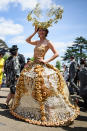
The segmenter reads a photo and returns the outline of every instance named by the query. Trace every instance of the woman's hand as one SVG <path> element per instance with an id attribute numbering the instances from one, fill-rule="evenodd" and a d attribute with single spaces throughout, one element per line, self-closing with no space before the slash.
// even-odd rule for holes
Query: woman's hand
<path id="1" fill-rule="evenodd" d="M 42 59 L 39 59 L 39 61 L 45 64 L 48 63 Z"/>
<path id="2" fill-rule="evenodd" d="M 35 32 L 39 31 L 38 30 L 38 27 L 36 25 L 35 27 Z"/>

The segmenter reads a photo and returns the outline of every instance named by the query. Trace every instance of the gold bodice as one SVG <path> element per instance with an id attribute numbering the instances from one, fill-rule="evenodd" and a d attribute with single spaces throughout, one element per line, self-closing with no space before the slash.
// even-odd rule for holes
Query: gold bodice
<path id="1" fill-rule="evenodd" d="M 46 40 L 44 40 L 43 43 L 41 43 L 37 45 L 36 46 L 34 49 L 34 58 L 36 59 L 40 59 L 40 58 L 44 59 L 44 57 L 48 49 L 48 44 L 47 46 L 48 41 Z"/>

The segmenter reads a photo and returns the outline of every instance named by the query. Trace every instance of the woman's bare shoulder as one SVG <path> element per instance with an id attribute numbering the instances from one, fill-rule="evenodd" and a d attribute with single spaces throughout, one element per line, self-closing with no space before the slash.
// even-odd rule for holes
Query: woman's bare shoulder
<path id="1" fill-rule="evenodd" d="M 47 41 L 48 46 L 51 45 L 52 45 L 52 41 L 48 40 Z"/>
<path id="2" fill-rule="evenodd" d="M 38 40 L 31 42 L 35 44 L 33 45 L 38 45 L 39 44 L 39 40 Z"/>

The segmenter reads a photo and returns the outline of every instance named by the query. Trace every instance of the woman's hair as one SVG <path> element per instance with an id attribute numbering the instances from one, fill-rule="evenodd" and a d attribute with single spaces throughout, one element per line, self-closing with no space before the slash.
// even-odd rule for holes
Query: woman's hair
<path id="1" fill-rule="evenodd" d="M 36 30 L 39 31 L 39 29 L 41 29 L 46 32 L 45 36 L 46 38 L 49 32 L 47 28 L 39 28 Z"/>

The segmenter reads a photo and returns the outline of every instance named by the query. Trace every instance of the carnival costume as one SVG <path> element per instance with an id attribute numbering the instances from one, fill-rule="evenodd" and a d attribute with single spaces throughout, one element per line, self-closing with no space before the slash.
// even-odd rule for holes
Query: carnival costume
<path id="1" fill-rule="evenodd" d="M 78 107 L 71 104 L 69 100 L 69 94 L 68 89 L 64 80 L 59 70 L 52 65 L 48 64 L 45 64 L 39 61 L 40 57 L 44 59 L 45 55 L 48 50 L 48 49 L 47 45 L 49 41 L 46 38 L 44 41 L 36 46 L 34 50 L 34 61 L 30 63 L 29 64 L 28 66 L 23 69 L 20 75 L 16 88 L 16 94 L 12 104 L 10 108 L 11 113 L 16 117 L 27 122 L 38 125 L 51 126 L 61 126 L 66 125 L 72 122 L 79 114 L 79 109 Z"/>

